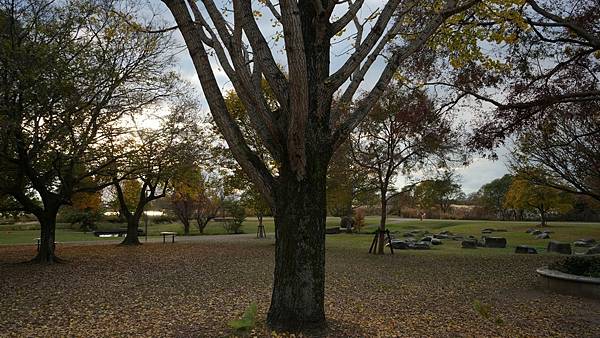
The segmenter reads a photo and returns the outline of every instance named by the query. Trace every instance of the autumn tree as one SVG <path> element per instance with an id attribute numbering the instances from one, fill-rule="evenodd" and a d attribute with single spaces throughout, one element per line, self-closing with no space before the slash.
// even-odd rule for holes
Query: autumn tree
<path id="1" fill-rule="evenodd" d="M 564 115 L 585 117 L 588 111 L 581 109 L 567 110 L 570 104 L 594 104 L 600 100 L 600 40 L 598 34 L 600 3 L 595 0 L 572 1 L 560 0 L 524 0 L 508 11 L 493 11 L 491 16 L 483 11 L 471 13 L 467 11 L 455 16 L 445 24 L 460 24 L 461 34 L 453 34 L 451 30 L 444 30 L 435 37 L 448 55 L 446 62 L 437 66 L 445 73 L 429 83 L 440 91 L 452 92 L 448 104 L 461 104 L 472 98 L 482 103 L 473 122 L 474 132 L 470 144 L 476 149 L 491 149 L 504 142 L 507 136 L 525 130 L 540 121 Z M 479 42 L 483 36 L 486 40 L 486 47 L 496 52 L 492 54 L 482 52 Z"/>
<path id="2" fill-rule="evenodd" d="M 543 185 L 574 194 L 585 195 L 600 201 L 600 100 L 597 101 L 556 105 L 551 108 L 554 112 L 548 114 L 546 118 L 534 122 L 526 129 L 520 133 L 516 144 L 516 148 L 511 157 L 511 166 L 514 171 L 518 171 L 523 178 L 537 185 Z"/>
<path id="3" fill-rule="evenodd" d="M 306 0 L 299 1 L 283 0 L 276 4 L 265 0 L 263 13 L 273 19 L 281 29 L 285 52 L 284 71 L 275 58 L 268 41 L 256 19 L 256 9 L 250 1 L 233 1 L 222 5 L 212 1 L 163 0 L 173 16 L 187 46 L 212 115 L 231 152 L 249 178 L 263 195 L 273 210 L 276 227 L 276 257 L 272 300 L 267 320 L 272 327 L 293 328 L 324 325 L 325 220 L 326 216 L 326 178 L 328 165 L 333 154 L 376 103 L 396 72 L 424 46 L 457 13 L 470 12 L 465 16 L 515 7 L 512 2 L 498 1 L 484 4 L 479 1 L 431 1 L 419 2 L 395 0 L 384 2 L 378 12 L 369 18 L 361 17 L 360 10 L 367 6 L 363 0 L 354 1 Z M 268 153 L 272 162 L 265 162 L 233 117 L 215 74 L 214 56 L 248 113 L 252 134 Z M 353 45 L 346 60 L 335 66 L 331 64 L 332 41 L 347 34 L 346 26 L 357 21 L 362 33 L 353 36 Z M 274 94 L 276 105 L 269 105 L 261 85 L 264 79 Z M 379 75 L 374 66 L 384 55 L 386 61 Z M 376 80 L 371 84 L 364 86 L 366 75 L 371 70 Z M 368 91 L 358 100 L 354 100 L 359 89 Z M 336 107 L 332 107 L 333 98 L 337 93 Z"/>
<path id="4" fill-rule="evenodd" d="M 114 13 L 118 10 L 109 2 L 68 1 L 3 1 L 0 7 L 0 107 L 0 170 L 3 174 L 0 180 L 0 192 L 11 196 L 27 211 L 39 219 L 41 244 L 34 261 L 51 264 L 57 260 L 54 250 L 56 216 L 61 206 L 71 204 L 73 194 L 100 190 L 110 184 L 102 175 L 105 169 L 115 163 L 116 158 L 106 152 L 106 140 L 115 137 L 125 116 L 130 116 L 153 104 L 169 90 L 171 57 L 165 51 L 170 47 L 165 34 L 143 34 L 133 29 Z M 32 190 L 42 203 L 28 194 Z"/>
<path id="5" fill-rule="evenodd" d="M 572 208 L 572 200 L 568 194 L 564 192 L 554 188 L 533 184 L 525 179 L 517 177 L 512 183 L 506 195 L 505 203 L 506 207 L 518 209 L 522 209 L 528 211 L 533 211 L 538 213 L 541 221 L 540 226 L 547 226 L 547 215 L 551 212 L 565 212 Z"/>
<path id="6" fill-rule="evenodd" d="M 383 254 L 385 245 L 384 232 L 386 227 L 387 209 L 390 199 L 399 193 L 394 186 L 394 179 L 401 173 L 409 175 L 415 170 L 428 166 L 435 168 L 439 166 L 446 165 L 457 157 L 460 144 L 458 136 L 452 128 L 453 121 L 445 114 L 435 108 L 433 103 L 424 91 L 416 90 L 406 90 L 401 83 L 396 82 L 389 86 L 365 119 L 358 127 L 351 137 L 351 153 L 355 163 L 365 169 L 371 176 L 375 178 L 374 183 L 379 192 L 381 212 L 379 228 L 380 232 L 377 253 Z"/>
<path id="7" fill-rule="evenodd" d="M 60 213 L 68 222 L 75 223 L 80 223 L 80 228 L 85 231 L 95 229 L 94 222 L 101 218 L 102 206 L 101 191 L 97 191 L 95 192 L 79 192 L 74 194 L 71 198 L 71 205 L 61 209 Z"/>

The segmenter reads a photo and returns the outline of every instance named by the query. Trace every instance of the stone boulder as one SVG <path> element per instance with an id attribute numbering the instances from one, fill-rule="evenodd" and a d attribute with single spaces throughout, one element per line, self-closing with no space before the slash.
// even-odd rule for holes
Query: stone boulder
<path id="1" fill-rule="evenodd" d="M 531 233 L 531 235 L 536 236 L 541 234 L 544 233 L 540 230 L 535 229 L 535 231 L 534 229 Z"/>
<path id="2" fill-rule="evenodd" d="M 600 254 L 600 243 L 599 245 L 595 245 L 595 246 L 588 249 L 585 254 L 588 255 L 595 255 Z"/>
<path id="3" fill-rule="evenodd" d="M 411 248 L 417 250 L 426 250 L 430 249 L 429 243 L 427 242 L 419 241 L 421 242 L 414 243 Z"/>
<path id="4" fill-rule="evenodd" d="M 484 246 L 490 248 L 505 248 L 507 243 L 506 239 L 502 237 L 487 237 L 483 239 L 484 245 Z"/>
<path id="5" fill-rule="evenodd" d="M 449 237 L 449 235 L 445 234 L 434 234 L 433 237 L 437 239 L 448 239 Z"/>
<path id="6" fill-rule="evenodd" d="M 550 239 L 550 235 L 547 233 L 543 232 L 535 236 L 536 239 Z"/>
<path id="7" fill-rule="evenodd" d="M 547 250 L 549 252 L 554 252 L 562 254 L 568 254 L 568 255 L 572 254 L 571 244 L 570 243 L 566 243 L 555 241 L 556 240 L 552 240 L 548 243 Z"/>
<path id="8" fill-rule="evenodd" d="M 515 248 L 515 253 L 522 254 L 537 254 L 537 250 L 535 248 L 523 245 L 520 245 Z"/>
<path id="9" fill-rule="evenodd" d="M 399 240 L 392 240 L 391 243 L 392 248 L 394 249 L 405 250 L 410 248 L 411 244 L 410 242 Z M 389 243 L 386 245 L 389 246 Z"/>
<path id="10" fill-rule="evenodd" d="M 475 240 L 463 240 L 461 243 L 462 248 L 472 249 L 476 249 L 477 247 L 477 241 Z"/>
<path id="11" fill-rule="evenodd" d="M 422 238 L 419 240 L 422 242 L 430 242 L 434 239 L 433 238 L 432 236 L 426 236 Z"/>
<path id="12" fill-rule="evenodd" d="M 532 228 L 528 228 L 526 231 L 526 233 L 531 233 L 535 231 L 536 230 Z"/>
<path id="13" fill-rule="evenodd" d="M 484 234 L 490 234 L 493 232 L 490 230 L 482 230 L 481 233 Z"/>
<path id="14" fill-rule="evenodd" d="M 593 247 L 596 243 L 597 242 L 593 239 L 579 239 L 572 244 L 576 247 Z"/>
<path id="15" fill-rule="evenodd" d="M 443 235 L 452 236 L 453 234 L 453 233 L 447 230 L 443 230 L 445 231 L 442 231 L 438 234 Z"/>
<path id="16" fill-rule="evenodd" d="M 430 239 L 432 240 L 430 241 L 432 245 L 439 245 L 443 244 L 442 240 L 441 240 L 437 238 L 432 238 L 434 239 Z"/>
<path id="17" fill-rule="evenodd" d="M 340 233 L 340 229 L 339 227 L 336 227 L 332 228 L 327 228 L 326 230 L 326 234 L 338 234 Z"/>

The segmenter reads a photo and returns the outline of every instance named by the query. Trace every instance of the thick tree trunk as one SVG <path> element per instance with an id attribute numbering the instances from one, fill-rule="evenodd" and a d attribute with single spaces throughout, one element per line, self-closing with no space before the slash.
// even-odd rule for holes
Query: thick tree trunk
<path id="1" fill-rule="evenodd" d="M 56 219 L 57 211 L 45 211 L 43 214 L 37 217 L 40 224 L 40 243 L 39 250 L 36 257 L 31 261 L 46 264 L 52 264 L 61 261 L 55 254 L 55 239 Z"/>
<path id="2" fill-rule="evenodd" d="M 324 303 L 325 238 L 326 208 L 325 184 L 327 163 L 308 169 L 305 178 L 299 182 L 292 173 L 282 174 L 275 195 L 275 207 L 274 214 L 276 233 L 276 252 L 273 293 L 268 316 L 268 324 L 274 328 L 291 330 L 321 327 L 325 324 Z"/>
<path id="3" fill-rule="evenodd" d="M 141 213 L 135 213 L 126 217 L 127 219 L 127 233 L 124 239 L 121 244 L 124 245 L 141 245 L 138 236 L 138 231 L 139 221 L 141 217 Z"/>

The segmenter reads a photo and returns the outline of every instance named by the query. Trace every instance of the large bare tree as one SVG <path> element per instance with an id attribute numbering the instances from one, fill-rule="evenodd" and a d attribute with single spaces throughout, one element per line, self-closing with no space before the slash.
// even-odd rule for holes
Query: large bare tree
<path id="1" fill-rule="evenodd" d="M 276 223 L 276 255 L 273 294 L 267 322 L 273 327 L 293 328 L 323 325 L 325 321 L 324 304 L 325 230 L 326 206 L 326 177 L 328 164 L 333 153 L 371 109 L 400 66 L 420 50 L 452 14 L 466 10 L 479 2 L 450 0 L 442 3 L 393 0 L 384 3 L 378 12 L 368 17 L 369 25 L 361 23 L 360 9 L 366 6 L 364 0 L 350 1 L 318 0 L 281 0 L 278 5 L 265 0 L 263 9 L 280 25 L 283 35 L 286 69 L 282 70 L 271 50 L 268 38 L 255 19 L 255 9 L 251 1 L 233 0 L 224 11 L 213 1 L 163 0 L 172 14 L 187 46 L 213 117 L 237 161 L 271 206 Z M 252 150 L 228 109 L 214 71 L 211 55 L 216 55 L 218 63 L 244 104 L 256 134 L 277 166 L 269 166 Z M 357 34 L 354 47 L 347 59 L 337 69 L 331 65 L 332 40 L 355 21 L 362 34 Z M 381 58 L 386 53 L 385 63 L 372 88 L 363 86 L 367 74 Z M 270 109 L 260 85 L 263 77 L 277 100 L 277 109 Z M 352 103 L 360 88 L 370 90 L 359 101 Z M 336 93 L 340 95 L 334 110 L 331 104 Z"/>

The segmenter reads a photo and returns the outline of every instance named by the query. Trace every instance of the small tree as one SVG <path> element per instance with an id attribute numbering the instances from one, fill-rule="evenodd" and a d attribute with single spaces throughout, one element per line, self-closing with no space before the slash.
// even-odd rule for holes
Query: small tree
<path id="1" fill-rule="evenodd" d="M 360 233 L 362 229 L 366 224 L 365 223 L 366 210 L 363 208 L 359 207 L 354 210 L 354 227 L 356 231 L 356 232 Z"/>
<path id="2" fill-rule="evenodd" d="M 223 225 L 225 229 L 228 233 L 232 233 L 236 234 L 240 233 L 240 229 L 246 217 L 245 209 L 241 202 L 237 200 L 228 200 L 224 202 L 224 207 L 229 217 L 224 220 Z"/>
<path id="3" fill-rule="evenodd" d="M 443 214 L 447 213 L 450 209 L 451 203 L 464 196 L 464 194 L 461 189 L 461 185 L 457 181 L 457 179 L 453 173 L 449 171 L 445 171 L 439 178 L 422 182 L 416 186 L 414 193 L 415 197 L 422 209 L 427 209 L 433 206 L 438 206 L 440 211 L 440 220 Z"/>

